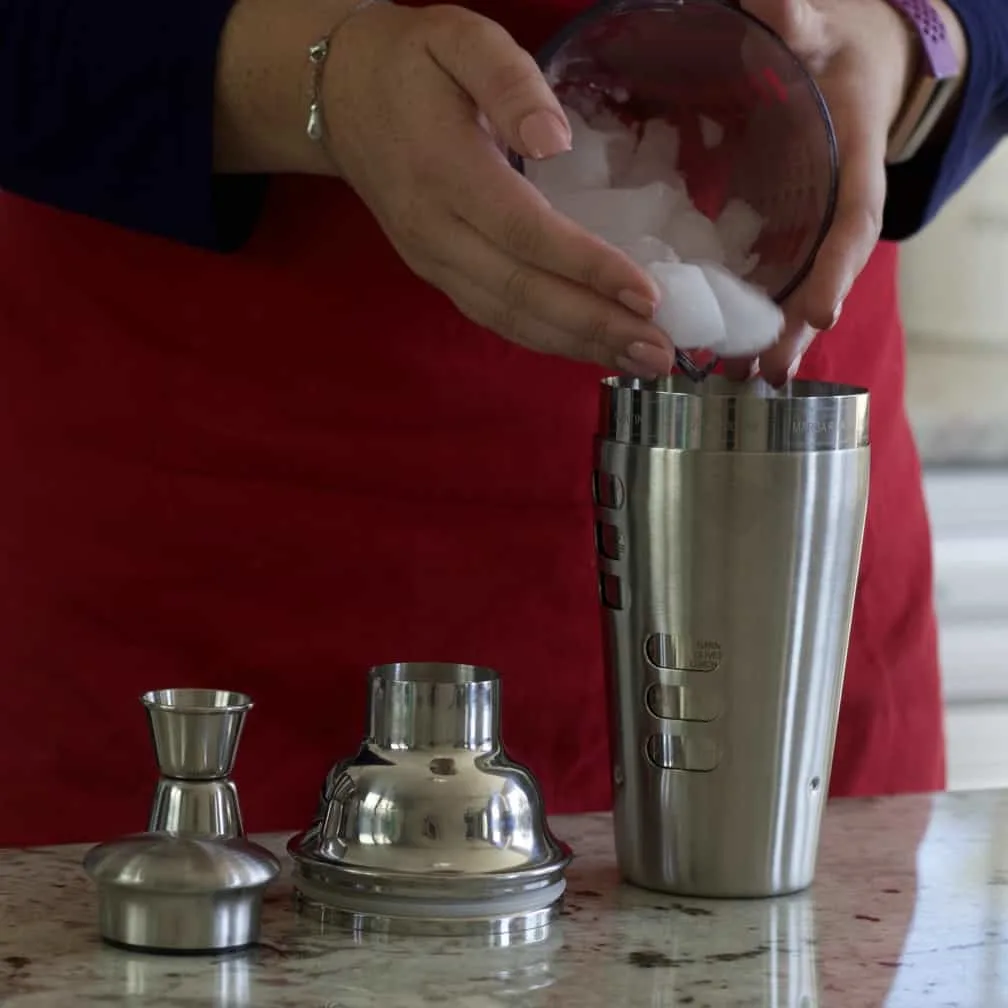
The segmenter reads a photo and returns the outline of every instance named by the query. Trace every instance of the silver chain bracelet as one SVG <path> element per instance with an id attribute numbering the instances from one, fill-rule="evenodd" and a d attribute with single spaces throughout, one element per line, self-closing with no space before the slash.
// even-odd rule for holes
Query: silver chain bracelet
<path id="1" fill-rule="evenodd" d="M 306 126 L 306 134 L 313 142 L 321 142 L 325 135 L 325 119 L 322 95 L 322 88 L 324 71 L 334 37 L 350 18 L 381 0 L 358 0 L 330 31 L 321 39 L 309 47 L 308 56 L 311 72 L 310 95 Z"/>

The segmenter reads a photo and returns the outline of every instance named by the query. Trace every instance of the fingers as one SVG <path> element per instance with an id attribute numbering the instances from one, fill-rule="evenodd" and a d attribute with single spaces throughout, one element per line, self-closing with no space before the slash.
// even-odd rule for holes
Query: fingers
<path id="1" fill-rule="evenodd" d="M 793 303 L 798 304 L 806 322 L 816 330 L 830 329 L 842 301 L 873 250 L 880 234 L 885 192 L 885 148 L 889 125 L 884 110 L 875 110 L 878 104 L 872 67 L 864 65 L 849 49 L 836 49 L 837 40 L 828 38 L 826 18 L 810 0 L 741 0 L 744 8 L 773 28 L 794 51 L 816 65 L 830 64 L 817 80 L 833 119 L 837 140 L 840 169 L 837 204 L 831 228 L 819 252 L 813 269 Z"/>
<path id="2" fill-rule="evenodd" d="M 842 302 L 872 253 L 880 236 L 886 191 L 885 156 L 886 131 L 866 115 L 837 116 L 837 133 L 841 167 L 836 211 L 832 226 L 818 254 L 812 271 L 799 292 L 804 319 L 816 329 L 828 329 L 834 324 Z M 848 106 L 854 109 L 868 107 L 857 102 Z"/>
<path id="3" fill-rule="evenodd" d="M 443 240 L 437 248 L 438 265 L 424 274 L 481 324 L 509 339 L 547 352 L 627 370 L 628 359 L 646 370 L 632 372 L 647 377 L 671 371 L 674 350 L 662 332 L 644 319 L 589 290 L 509 257 L 461 220 L 454 228 L 440 228 Z"/>
<path id="4" fill-rule="evenodd" d="M 496 156 L 494 163 L 488 163 L 485 153 L 465 149 L 457 164 L 468 166 L 466 171 L 459 170 L 453 179 L 452 208 L 489 241 L 514 259 L 592 289 L 607 298 L 617 301 L 646 318 L 651 318 L 659 301 L 658 291 L 650 277 L 624 253 L 582 228 L 550 206 L 548 201 L 535 187 Z M 486 138 L 473 137 L 473 143 L 486 147 Z"/>
<path id="5" fill-rule="evenodd" d="M 745 381 L 759 374 L 770 384 L 779 386 L 793 378 L 804 354 L 817 334 L 810 326 L 800 323 L 791 323 L 786 328 L 779 341 L 757 358 L 745 358 L 723 359 L 723 374 L 731 381 Z"/>
<path id="6" fill-rule="evenodd" d="M 724 376 L 732 381 L 747 381 L 758 369 L 758 358 L 749 357 L 745 358 L 725 358 L 722 362 Z"/>
<path id="7" fill-rule="evenodd" d="M 779 35 L 798 56 L 814 63 L 819 61 L 826 47 L 826 25 L 821 13 L 809 0 L 741 0 L 740 7 L 761 21 Z"/>
<path id="8" fill-rule="evenodd" d="M 776 344 L 759 356 L 759 370 L 763 377 L 772 385 L 779 386 L 792 378 L 801 360 L 802 356 L 816 336 L 816 331 L 806 324 L 790 325 Z"/>
<path id="9" fill-rule="evenodd" d="M 474 102 L 481 116 L 491 123 L 492 137 L 470 116 L 457 124 L 463 133 L 447 161 L 452 168 L 447 187 L 453 209 L 495 244 L 518 259 L 591 288 L 648 316 L 658 304 L 658 292 L 646 273 L 628 257 L 550 208 L 548 200 L 502 158 L 493 138 L 498 138 L 520 153 L 535 157 L 552 155 L 570 148 L 570 131 L 558 101 L 530 55 L 520 48 L 503 28 L 479 16 L 452 7 L 452 15 L 443 17 L 429 33 L 428 49 L 438 64 Z M 562 143 L 559 132 L 551 140 L 544 135 L 561 123 Z"/>
<path id="10" fill-rule="evenodd" d="M 538 159 L 549 157 L 571 149 L 571 130 L 559 102 L 532 57 L 515 42 L 505 29 L 490 20 L 457 8 L 451 8 L 451 13 L 436 21 L 428 37 L 428 49 L 435 62 L 469 95 L 500 137 L 521 155 Z"/>
<path id="11" fill-rule="evenodd" d="M 788 321 L 779 342 L 759 356 L 758 369 L 768 382 L 778 385 L 788 381 L 817 332 L 834 326 L 844 298 L 874 249 L 880 233 L 885 193 L 885 145 L 888 127 L 873 110 L 878 103 L 873 100 L 871 67 L 855 65 L 848 51 L 841 51 L 839 39 L 819 7 L 808 0 L 742 0 L 742 7 L 773 29 L 819 76 L 818 81 L 833 118 L 839 154 L 840 176 L 834 219 L 808 277 L 786 306 Z M 748 362 L 733 362 L 725 368 L 741 378 Z"/>
<path id="12" fill-rule="evenodd" d="M 576 343 L 570 334 L 526 314 L 515 313 L 508 309 L 498 300 L 477 286 L 466 281 L 457 285 L 452 301 L 466 317 L 517 344 L 534 351 L 576 360 L 589 360 L 578 355 Z M 626 355 L 621 355 L 610 360 L 588 361 L 644 379 L 652 379 L 669 372 L 668 355 L 647 344 L 632 344 Z M 507 325 L 500 325 L 504 319 Z"/>

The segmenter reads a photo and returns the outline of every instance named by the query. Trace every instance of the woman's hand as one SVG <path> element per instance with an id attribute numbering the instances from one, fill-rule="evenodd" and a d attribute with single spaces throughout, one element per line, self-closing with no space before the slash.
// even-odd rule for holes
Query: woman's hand
<path id="1" fill-rule="evenodd" d="M 626 256 L 553 211 L 543 196 L 509 165 L 496 138 L 525 156 L 546 157 L 570 148 L 570 131 L 563 112 L 532 58 L 498 25 L 468 10 L 448 5 L 416 9 L 377 4 L 352 16 L 336 33 L 325 69 L 323 95 L 329 153 L 340 173 L 367 204 L 404 260 L 416 273 L 446 293 L 465 315 L 510 340 L 536 350 L 613 367 L 646 377 L 670 371 L 672 350 L 666 337 L 649 321 L 658 297 L 648 277 Z"/>
<path id="2" fill-rule="evenodd" d="M 770 382 L 781 383 L 797 369 L 802 354 L 815 334 L 835 324 L 849 290 L 871 254 L 880 235 L 886 191 L 885 158 L 889 134 L 911 82 L 917 42 L 910 24 L 884 0 L 742 0 L 742 6 L 776 31 L 807 65 L 821 88 L 830 111 L 838 141 L 840 171 L 838 201 L 834 222 L 808 277 L 785 306 L 786 328 L 779 342 L 759 358 L 759 369 Z M 741 378 L 750 372 L 752 361 L 732 361 L 728 373 Z"/>

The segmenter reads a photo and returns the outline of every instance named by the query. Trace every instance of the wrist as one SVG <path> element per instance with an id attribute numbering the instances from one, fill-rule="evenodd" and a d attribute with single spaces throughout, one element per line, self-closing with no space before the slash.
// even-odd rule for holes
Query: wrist
<path id="1" fill-rule="evenodd" d="M 222 34 L 218 54 L 215 96 L 215 171 L 235 173 L 261 173 L 334 174 L 334 167 L 319 144 L 312 142 L 305 133 L 311 94 L 309 48 L 333 29 L 354 7 L 357 0 L 237 0 Z"/>
<path id="2" fill-rule="evenodd" d="M 888 0 L 880 0 L 880 4 L 891 30 L 881 35 L 882 38 L 892 38 L 895 42 L 885 50 L 893 65 L 898 68 L 898 84 L 889 108 L 890 129 L 897 123 L 918 81 L 922 66 L 922 56 L 918 35 L 910 20 Z"/>
<path id="3" fill-rule="evenodd" d="M 965 33 L 956 15 L 944 0 L 926 0 L 916 3 L 905 0 L 883 0 L 890 12 L 903 23 L 898 36 L 902 44 L 910 43 L 909 53 L 903 50 L 904 81 L 901 96 L 901 102 L 891 120 L 886 160 L 889 165 L 908 161 L 924 146 L 935 141 L 955 121 L 959 95 L 965 75 L 968 47 Z"/>
<path id="4" fill-rule="evenodd" d="M 943 0 L 931 0 L 934 6 L 945 25 L 950 42 L 958 60 L 959 72 L 955 79 L 952 97 L 935 126 L 931 139 L 947 138 L 956 120 L 962 91 L 967 77 L 969 66 L 969 42 L 963 26 L 958 16 L 951 6 Z"/>

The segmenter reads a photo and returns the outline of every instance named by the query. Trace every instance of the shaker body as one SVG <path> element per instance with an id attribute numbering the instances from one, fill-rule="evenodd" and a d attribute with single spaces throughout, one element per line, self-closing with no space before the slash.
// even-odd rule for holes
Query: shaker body
<path id="1" fill-rule="evenodd" d="M 596 537 L 610 706 L 616 846 L 620 871 L 629 882 L 659 890 L 710 897 L 762 897 L 804 890 L 814 878 L 820 823 L 827 792 L 861 550 L 868 489 L 867 402 L 865 395 L 864 428 L 832 440 L 842 447 L 791 451 L 780 416 L 749 403 L 726 427 L 727 403 L 689 405 L 692 415 L 677 423 L 679 445 L 631 444 L 600 436 L 596 446 Z M 772 450 L 735 450 L 748 415 L 749 445 Z M 793 409 L 787 412 L 792 433 L 802 434 Z"/>

